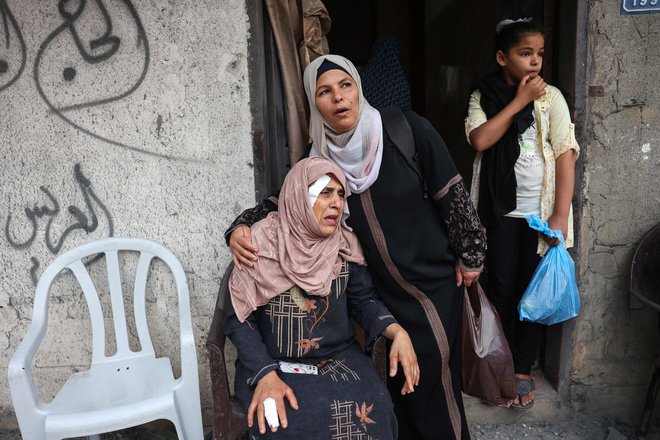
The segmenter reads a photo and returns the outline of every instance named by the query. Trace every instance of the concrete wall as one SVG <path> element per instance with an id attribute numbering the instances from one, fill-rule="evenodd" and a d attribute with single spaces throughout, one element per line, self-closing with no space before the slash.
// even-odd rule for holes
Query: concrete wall
<path id="1" fill-rule="evenodd" d="M 242 209 L 254 203 L 254 196 L 247 60 L 248 23 L 243 0 L 88 0 L 81 10 L 81 1 L 64 2 L 61 13 L 55 0 L 0 0 L 0 165 L 0 371 L 0 426 L 14 424 L 5 368 L 30 324 L 35 283 L 46 266 L 59 254 L 79 244 L 111 235 L 144 237 L 166 244 L 184 264 L 190 288 L 203 403 L 210 406 L 208 366 L 204 344 L 221 275 L 230 258 L 221 233 Z M 53 294 L 49 328 L 43 350 L 38 355 L 34 372 L 43 397 L 49 399 L 69 373 L 83 368 L 91 357 L 86 307 L 71 277 L 64 278 Z M 150 331 L 158 335 L 156 347 L 160 354 L 177 357 L 177 323 L 170 279 L 159 265 L 150 285 L 164 288 L 168 294 L 149 299 L 149 314 L 155 319 Z M 103 273 L 104 263 L 93 263 L 92 272 Z"/>
<path id="2" fill-rule="evenodd" d="M 620 1 L 591 0 L 589 4 L 588 33 L 587 86 L 604 86 L 604 97 L 587 97 L 587 113 L 586 142 L 583 146 L 584 180 L 582 184 L 583 211 L 580 220 L 580 235 L 578 267 L 582 281 L 583 311 L 577 321 L 573 335 L 569 395 L 570 402 L 579 409 L 595 410 L 602 413 L 629 414 L 637 423 L 654 359 L 659 347 L 658 314 L 640 305 L 628 293 L 630 263 L 635 247 L 645 232 L 660 220 L 660 81 L 658 39 L 660 32 L 660 14 L 636 15 L 620 15 Z"/>
<path id="3" fill-rule="evenodd" d="M 248 25 L 244 1 L 89 0 L 82 11 L 74 11 L 80 2 L 67 2 L 63 15 L 54 0 L 0 0 L 0 160 L 0 366 L 3 371 L 29 325 L 36 279 L 55 256 L 81 243 L 107 236 L 140 236 L 161 242 L 172 249 L 186 268 L 191 292 L 203 404 L 210 405 L 208 367 L 203 345 L 212 313 L 218 282 L 229 257 L 221 232 L 240 211 L 254 202 L 247 62 Z M 572 333 L 568 399 L 575 408 L 638 418 L 653 359 L 658 351 L 658 315 L 629 297 L 628 273 L 634 247 L 647 230 L 660 219 L 660 129 L 659 14 L 620 16 L 619 1 L 589 0 L 587 86 L 604 86 L 604 97 L 587 97 L 586 130 L 582 145 L 584 180 L 579 184 L 583 207 L 579 220 L 579 250 L 576 259 L 584 307 Z M 90 357 L 89 328 L 85 306 L 71 278 L 64 277 L 53 294 L 49 330 L 34 369 L 43 398 L 49 399 L 71 372 L 84 368 Z M 163 296 L 150 298 L 148 308 L 156 323 L 152 328 L 159 353 L 176 358 L 176 322 L 170 280 L 161 266 L 149 285 L 166 289 Z M 15 424 L 5 373 L 0 375 L 0 427 Z M 93 263 L 90 271 L 101 275 L 104 265 Z M 90 49 L 90 41 L 101 38 L 97 47 Z M 64 15 L 72 17 L 66 27 Z"/>

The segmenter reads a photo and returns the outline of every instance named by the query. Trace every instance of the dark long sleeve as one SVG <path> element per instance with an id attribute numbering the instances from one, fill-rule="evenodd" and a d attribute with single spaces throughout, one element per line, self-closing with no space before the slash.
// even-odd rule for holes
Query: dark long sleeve
<path id="1" fill-rule="evenodd" d="M 378 297 L 369 272 L 366 266 L 360 266 L 356 264 L 351 264 L 350 277 L 346 289 L 349 311 L 351 315 L 365 331 L 365 345 L 369 350 L 377 338 L 389 325 L 397 322 L 391 313 Z"/>
<path id="2" fill-rule="evenodd" d="M 224 333 L 231 341 L 237 349 L 238 356 L 242 364 L 249 373 L 247 381 L 247 386 L 253 386 L 265 375 L 271 371 L 279 369 L 279 363 L 269 354 L 266 346 L 264 343 L 256 321 L 255 312 L 251 313 L 249 317 L 242 323 L 237 318 L 231 302 L 228 307 L 224 328 Z"/>
<path id="3" fill-rule="evenodd" d="M 484 265 L 486 246 L 486 239 L 485 230 L 482 226 L 463 180 L 462 179 L 449 188 L 447 194 L 436 202 L 442 212 L 447 212 L 445 219 L 450 243 L 456 254 L 460 258 L 459 262 L 465 269 L 479 269 Z"/>
<path id="4" fill-rule="evenodd" d="M 245 210 L 236 218 L 225 232 L 224 235 L 226 243 L 228 246 L 231 234 L 236 228 L 243 225 L 250 227 L 259 221 L 265 218 L 269 213 L 277 210 L 277 197 L 278 193 L 260 202 L 252 208 L 249 208 Z"/>
<path id="5" fill-rule="evenodd" d="M 460 264 L 467 269 L 480 269 L 485 261 L 486 240 L 485 230 L 482 225 L 471 201 L 465 183 L 456 168 L 444 141 L 429 121 L 417 115 L 413 111 L 406 114 L 414 133 L 417 152 L 423 175 L 431 196 L 447 228 L 448 240 Z"/>
<path id="6" fill-rule="evenodd" d="M 277 210 L 277 206 L 279 194 L 279 190 L 268 198 L 258 203 L 255 207 L 246 209 L 236 218 L 225 232 L 224 235 L 226 243 L 228 246 L 231 233 L 239 226 L 244 225 L 250 227 L 255 223 L 265 218 L 269 213 Z M 303 153 L 299 160 L 309 157 L 312 144 L 309 144 Z"/>

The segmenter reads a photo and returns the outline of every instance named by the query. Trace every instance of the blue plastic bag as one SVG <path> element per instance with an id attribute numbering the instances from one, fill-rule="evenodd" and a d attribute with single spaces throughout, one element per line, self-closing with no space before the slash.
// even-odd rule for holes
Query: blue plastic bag
<path id="1" fill-rule="evenodd" d="M 578 315 L 580 308 L 580 300 L 576 283 L 574 262 L 565 247 L 560 244 L 549 249 L 541 260 L 518 306 L 520 320 L 532 321 L 548 325 L 556 324 L 572 318 Z M 550 237 L 558 237 L 563 244 L 564 238 L 559 230 L 554 231 L 549 229 L 547 222 L 543 222 L 538 216 L 530 215 L 525 217 L 530 227 Z"/>

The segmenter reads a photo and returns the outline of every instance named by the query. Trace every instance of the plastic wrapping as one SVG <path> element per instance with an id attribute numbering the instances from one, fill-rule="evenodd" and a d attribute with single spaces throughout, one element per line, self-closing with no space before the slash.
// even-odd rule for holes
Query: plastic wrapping
<path id="1" fill-rule="evenodd" d="M 574 262 L 566 249 L 560 244 L 549 249 L 541 260 L 518 306 L 520 319 L 548 325 L 556 324 L 572 318 L 578 315 L 580 310 L 580 300 L 576 282 Z M 553 231 L 549 228 L 547 222 L 543 222 L 536 216 L 527 216 L 526 218 L 531 228 L 551 237 L 558 237 L 563 244 L 564 239 L 560 230 Z"/>
<path id="2" fill-rule="evenodd" d="M 481 399 L 495 405 L 509 407 L 516 397 L 515 377 L 512 355 L 497 313 L 477 282 L 470 287 L 465 289 L 464 297 L 462 335 L 462 389 L 464 393 Z"/>

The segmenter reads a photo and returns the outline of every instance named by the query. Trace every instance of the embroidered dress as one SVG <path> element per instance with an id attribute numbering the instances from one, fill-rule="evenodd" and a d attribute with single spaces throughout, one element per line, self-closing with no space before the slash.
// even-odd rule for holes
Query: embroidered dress
<path id="1" fill-rule="evenodd" d="M 543 180 L 541 195 L 541 217 L 545 222 L 553 212 L 555 199 L 556 158 L 570 149 L 574 150 L 577 158 L 580 150 L 576 140 L 574 124 L 570 122 L 570 115 L 568 107 L 564 98 L 559 90 L 551 85 L 547 85 L 545 94 L 534 101 L 534 116 L 538 133 L 538 142 L 542 152 L 544 161 Z M 480 104 L 481 93 L 477 88 L 470 96 L 468 112 L 468 116 L 465 120 L 465 130 L 468 141 L 470 132 L 487 121 L 487 117 Z M 482 153 L 478 152 L 474 160 L 471 190 L 471 196 L 474 206 L 478 205 Z M 572 247 L 574 238 L 573 229 L 573 212 L 571 207 L 568 220 L 568 235 L 564 243 L 565 248 Z M 537 252 L 543 256 L 548 248 L 546 241 L 539 237 Z"/>
<path id="2" fill-rule="evenodd" d="M 236 366 L 235 395 L 247 410 L 256 384 L 268 372 L 280 369 L 279 361 L 307 364 L 319 367 L 317 375 L 278 372 L 279 377 L 294 390 L 300 409 L 296 411 L 291 408 L 286 400 L 288 428 L 261 436 L 255 420 L 255 428 L 250 432 L 251 438 L 280 439 L 383 440 L 396 438 L 397 427 L 390 397 L 370 358 L 362 351 L 356 341 L 352 318 L 365 329 L 365 340 L 368 346 L 389 325 L 397 321 L 376 296 L 367 267 L 344 262 L 339 277 L 332 282 L 330 295 L 323 297 L 311 295 L 294 288 L 275 297 L 266 305 L 260 307 L 241 324 L 231 308 L 226 320 L 225 332 L 237 348 L 238 358 Z"/>
<path id="3" fill-rule="evenodd" d="M 408 122 L 382 117 L 363 97 L 358 71 L 349 60 L 336 54 L 318 58 L 304 69 L 304 84 L 310 110 L 311 156 L 320 155 L 335 162 L 341 169 L 353 194 L 347 200 L 352 216 L 346 220 L 363 246 L 364 256 L 374 277 L 374 283 L 382 299 L 409 334 L 416 351 L 420 370 L 419 386 L 414 393 L 401 396 L 400 391 L 405 378 L 401 370 L 388 384 L 395 406 L 400 439 L 469 439 L 460 389 L 460 337 L 463 293 L 456 285 L 456 267 L 478 273 L 483 265 L 485 249 L 485 233 L 469 196 L 443 141 L 431 124 L 411 111 L 405 113 Z M 349 73 L 353 81 L 345 81 L 346 92 L 337 93 L 337 99 L 317 101 L 316 92 L 319 76 L 331 68 Z M 388 135 L 404 131 L 406 139 L 412 130 L 416 164 L 410 163 L 402 151 L 410 150 L 409 139 L 395 145 Z M 333 125 L 337 109 L 350 117 L 352 128 Z M 370 407 L 360 406 L 360 420 L 366 420 Z M 317 341 L 307 343 L 314 347 Z"/>
<path id="4" fill-rule="evenodd" d="M 414 393 L 401 397 L 400 391 L 404 381 L 402 372 L 387 380 L 399 425 L 399 440 L 445 440 L 470 438 L 464 412 L 461 390 L 460 338 L 463 300 L 462 288 L 456 286 L 455 265 L 459 264 L 468 269 L 477 270 L 484 265 L 486 244 L 485 234 L 464 183 L 442 139 L 430 122 L 410 110 L 405 115 L 412 129 L 420 166 L 424 175 L 423 183 L 388 137 L 384 135 L 383 156 L 378 179 L 364 193 L 351 195 L 347 200 L 351 215 L 347 221 L 359 239 L 379 296 L 398 321 L 409 334 L 415 349 L 420 367 L 420 382 Z M 242 213 L 224 234 L 227 243 L 232 230 L 243 224 L 250 226 L 260 213 L 277 207 L 272 198 Z"/>

